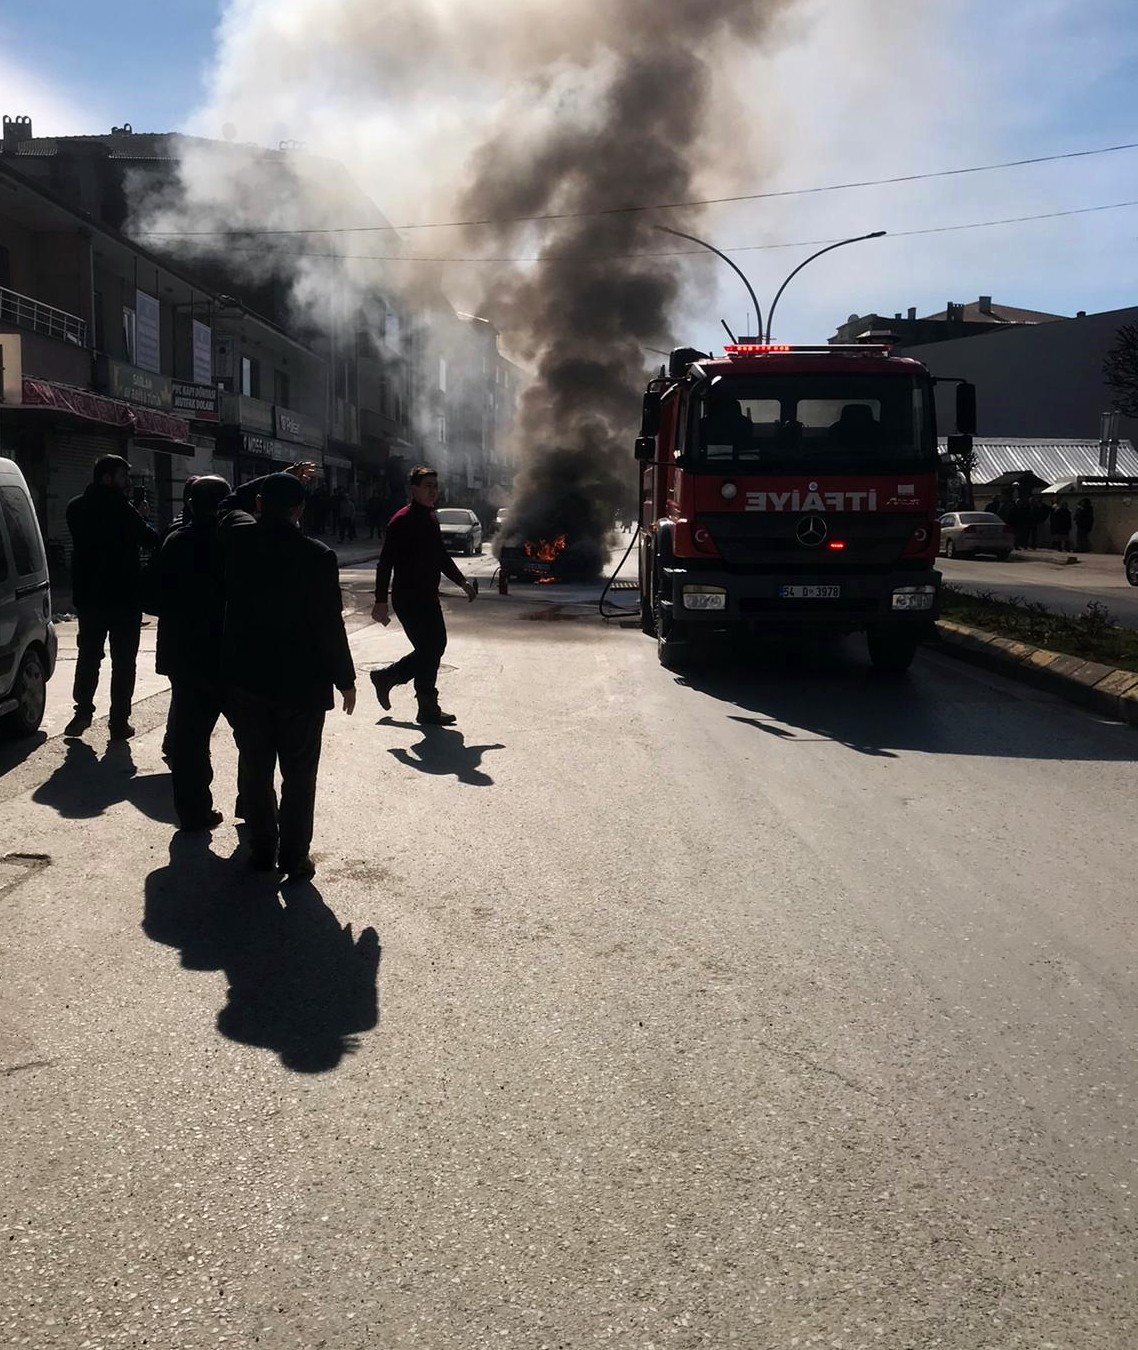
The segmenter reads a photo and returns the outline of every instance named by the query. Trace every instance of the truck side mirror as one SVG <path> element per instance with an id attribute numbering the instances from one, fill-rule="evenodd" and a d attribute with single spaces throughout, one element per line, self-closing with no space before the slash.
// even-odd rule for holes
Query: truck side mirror
<path id="1" fill-rule="evenodd" d="M 654 437 L 659 429 L 661 398 L 661 394 L 654 391 L 649 391 L 644 394 L 643 400 L 641 426 L 640 431 L 641 437 Z"/>
<path id="2" fill-rule="evenodd" d="M 974 384 L 963 380 L 956 386 L 956 427 L 958 434 L 972 436 L 976 431 L 977 414 L 976 403 L 976 389 Z"/>
<path id="3" fill-rule="evenodd" d="M 646 461 L 650 462 L 655 459 L 656 445 L 655 436 L 641 436 L 635 440 L 635 457 L 637 461 Z"/>

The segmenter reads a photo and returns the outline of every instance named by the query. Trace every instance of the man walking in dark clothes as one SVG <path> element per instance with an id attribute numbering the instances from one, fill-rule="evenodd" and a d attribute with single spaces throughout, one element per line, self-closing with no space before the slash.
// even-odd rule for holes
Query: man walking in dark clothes
<path id="1" fill-rule="evenodd" d="M 388 590 L 390 584 L 391 604 L 414 651 L 382 671 L 372 671 L 371 678 L 381 706 L 389 711 L 391 689 L 413 679 L 418 703 L 418 722 L 423 725 L 451 725 L 457 717 L 440 709 L 436 684 L 439 666 L 447 645 L 447 633 L 438 594 L 440 572 L 462 588 L 471 602 L 477 593 L 445 551 L 435 510 L 438 497 L 437 471 L 421 465 L 409 473 L 411 503 L 390 518 L 377 567 L 373 619 L 381 624 L 389 624 Z"/>
<path id="2" fill-rule="evenodd" d="M 189 493 L 186 525 L 166 536 L 153 568 L 154 605 L 158 616 L 156 670 L 171 679 L 171 712 L 164 749 L 171 771 L 175 808 L 181 829 L 188 831 L 213 829 L 223 818 L 214 808 L 211 790 L 213 775 L 210 754 L 210 737 L 222 712 L 221 653 L 225 607 L 225 578 L 217 509 L 232 489 L 222 477 L 196 477 Z"/>
<path id="3" fill-rule="evenodd" d="M 158 547 L 160 537 L 129 502 L 130 472 L 128 460 L 112 455 L 99 458 L 94 467 L 93 482 L 68 505 L 66 516 L 73 543 L 72 566 L 72 597 L 78 617 L 78 651 L 74 681 L 75 713 L 64 734 L 77 737 L 89 728 L 94 716 L 94 703 L 105 646 L 109 638 L 111 665 L 111 701 L 109 725 L 111 739 L 129 739 L 134 733 L 129 721 L 134 690 L 142 616 L 142 570 L 140 550 Z"/>
<path id="4" fill-rule="evenodd" d="M 226 522 L 225 561 L 226 606 L 222 651 L 222 677 L 226 687 L 226 709 L 239 750 L 238 791 L 249 831 L 253 866 L 266 871 L 277 867 L 293 878 L 311 878 L 316 868 L 310 856 L 317 775 L 326 710 L 334 706 L 333 687 L 341 691 L 344 711 L 350 716 L 355 707 L 355 674 L 344 624 L 336 554 L 300 531 L 306 491 L 297 477 L 283 472 L 261 480 L 256 524 Z M 273 778 L 279 764 L 281 779 L 279 809 Z"/>

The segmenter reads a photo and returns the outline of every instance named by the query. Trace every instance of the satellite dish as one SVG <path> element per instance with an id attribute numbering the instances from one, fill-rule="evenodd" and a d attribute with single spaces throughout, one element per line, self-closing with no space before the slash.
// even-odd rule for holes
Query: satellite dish
<path id="1" fill-rule="evenodd" d="M 227 141 L 231 142 L 235 139 L 237 132 L 236 127 L 230 122 L 226 122 L 221 129 L 223 138 Z"/>

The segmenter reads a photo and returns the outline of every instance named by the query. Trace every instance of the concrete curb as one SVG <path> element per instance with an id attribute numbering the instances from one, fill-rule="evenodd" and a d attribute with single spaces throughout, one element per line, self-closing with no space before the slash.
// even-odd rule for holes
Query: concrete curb
<path id="1" fill-rule="evenodd" d="M 937 621 L 938 647 L 947 654 L 1021 681 L 1138 728 L 1138 673 L 1039 648 L 950 620 Z"/>

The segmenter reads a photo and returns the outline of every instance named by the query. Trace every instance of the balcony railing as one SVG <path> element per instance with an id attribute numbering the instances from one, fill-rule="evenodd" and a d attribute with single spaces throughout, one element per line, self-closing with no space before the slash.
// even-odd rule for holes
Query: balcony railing
<path id="1" fill-rule="evenodd" d="M 83 319 L 8 289 L 0 287 L 0 321 L 81 347 L 86 347 L 88 326 Z"/>

